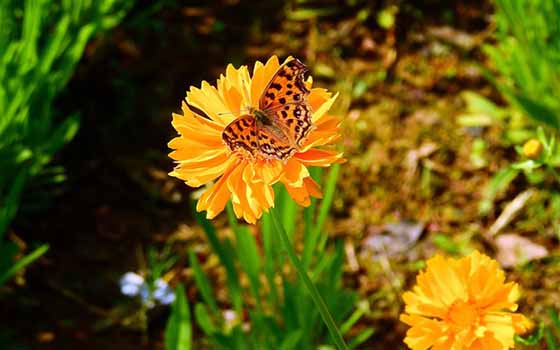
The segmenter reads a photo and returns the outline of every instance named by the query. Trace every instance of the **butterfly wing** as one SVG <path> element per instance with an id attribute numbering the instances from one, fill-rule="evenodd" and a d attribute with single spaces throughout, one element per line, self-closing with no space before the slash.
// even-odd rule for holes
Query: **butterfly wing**
<path id="1" fill-rule="evenodd" d="M 292 59 L 281 66 L 271 79 L 264 91 L 259 100 L 259 110 L 264 111 L 277 109 L 287 104 L 295 103 L 298 104 L 304 102 L 311 91 L 306 87 L 305 82 L 309 69 L 303 63 L 296 59 Z"/>
<path id="2" fill-rule="evenodd" d="M 254 117 L 250 115 L 244 115 L 234 120 L 229 124 L 226 127 L 222 133 L 222 139 L 231 151 L 241 149 L 254 156 L 256 151 L 259 149 L 256 122 Z"/>
<path id="3" fill-rule="evenodd" d="M 308 134 L 313 130 L 312 119 L 312 114 L 313 112 L 310 106 L 306 103 L 290 103 L 292 104 L 287 104 L 275 110 L 268 112 L 275 116 L 273 118 L 278 124 L 282 125 L 283 130 L 291 137 L 293 141 L 298 147 L 302 146 Z"/>
<path id="4" fill-rule="evenodd" d="M 287 137 L 284 131 L 273 124 L 265 124 L 262 120 L 256 119 L 257 129 L 257 134 L 259 149 L 262 156 L 267 159 L 273 159 L 284 160 L 293 155 L 296 151 L 292 143 Z"/>
<path id="5" fill-rule="evenodd" d="M 265 89 L 259 101 L 259 108 L 271 119 L 274 124 L 282 129 L 296 147 L 300 147 L 313 128 L 312 123 L 312 110 L 307 100 L 310 91 L 305 84 L 306 77 L 309 70 L 303 63 L 296 59 L 292 59 L 281 66 L 275 74 Z"/>

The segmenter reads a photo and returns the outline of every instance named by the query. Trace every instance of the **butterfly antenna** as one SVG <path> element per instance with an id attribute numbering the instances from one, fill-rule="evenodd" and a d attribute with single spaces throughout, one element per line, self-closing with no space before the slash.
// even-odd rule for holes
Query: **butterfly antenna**
<path id="1" fill-rule="evenodd" d="M 247 108 L 243 108 L 239 110 L 232 112 L 222 112 L 218 113 L 219 116 L 228 115 L 234 115 L 244 113 L 246 113 L 250 111 L 250 109 L 248 106 Z"/>

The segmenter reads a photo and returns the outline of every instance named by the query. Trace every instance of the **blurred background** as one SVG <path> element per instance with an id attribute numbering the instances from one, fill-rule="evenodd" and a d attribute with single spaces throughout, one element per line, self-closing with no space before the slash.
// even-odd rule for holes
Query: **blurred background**
<path id="1" fill-rule="evenodd" d="M 260 227 L 247 227 L 248 237 L 224 213 L 210 224 L 194 212 L 192 202 L 198 193 L 166 174 L 174 167 L 166 144 L 176 135 L 170 124 L 172 112 L 178 112 L 189 86 L 216 80 L 228 64 L 250 66 L 273 55 L 297 57 L 310 67 L 316 85 L 341 93 L 332 113 L 342 117 L 343 145 L 348 162 L 332 173 L 313 173 L 332 185 L 328 217 L 324 217 L 324 243 L 316 248 L 329 254 L 321 271 L 332 268 L 337 287 L 353 296 L 331 302 L 343 306 L 347 335 L 363 348 L 402 349 L 406 327 L 398 322 L 402 292 L 411 286 L 423 260 L 437 252 L 461 255 L 475 248 L 494 256 L 525 291 L 520 310 L 539 320 L 548 320 L 548 312 L 560 307 L 558 241 L 560 234 L 560 159 L 555 140 L 560 126 L 560 2 L 556 0 L 474 1 L 414 0 L 266 1 L 222 0 L 209 1 L 145 0 L 1 0 L 0 13 L 0 349 L 190 349 L 170 346 L 169 325 L 171 300 L 157 297 L 156 289 L 167 295 L 179 287 L 194 313 L 187 319 L 196 349 L 244 349 L 226 337 L 257 331 L 252 311 L 258 297 L 242 292 L 243 306 L 232 307 L 230 272 L 240 268 L 240 288 L 255 287 L 250 263 L 227 264 L 228 244 L 220 249 L 209 237 L 235 242 L 249 242 L 248 249 L 261 250 Z M 254 349 L 315 349 L 329 342 L 323 329 L 306 344 L 296 335 L 286 340 L 275 334 L 279 347 L 263 346 Z M 290 312 L 275 320 L 277 330 L 290 323 Z M 148 284 L 151 298 L 140 292 Z"/>

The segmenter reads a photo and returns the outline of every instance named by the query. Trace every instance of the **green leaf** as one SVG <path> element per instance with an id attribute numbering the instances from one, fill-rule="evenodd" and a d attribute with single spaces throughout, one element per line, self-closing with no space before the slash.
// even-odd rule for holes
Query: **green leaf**
<path id="1" fill-rule="evenodd" d="M 75 114 L 66 119 L 54 132 L 48 141 L 44 144 L 45 152 L 49 154 L 53 154 L 60 150 L 61 147 L 71 141 L 77 132 L 80 124 L 78 116 Z"/>
<path id="2" fill-rule="evenodd" d="M 19 203 L 19 199 L 24 186 L 27 179 L 28 174 L 26 168 L 18 173 L 15 178 L 11 188 L 9 190 L 8 195 L 4 198 L 4 202 L 0 204 L 0 244 L 2 241 L 4 233 L 17 211 Z"/>
<path id="3" fill-rule="evenodd" d="M 183 286 L 180 283 L 176 288 L 175 292 L 176 298 L 171 308 L 171 313 L 166 326 L 164 338 L 165 338 L 165 350 L 192 350 L 192 329 L 190 312 L 188 303 L 185 295 L 185 291 Z"/>
<path id="4" fill-rule="evenodd" d="M 255 239 L 247 227 L 243 226 L 244 227 L 239 226 L 235 231 L 237 243 L 237 252 L 239 261 L 243 269 L 248 275 L 254 297 L 259 301 L 259 291 L 260 289 L 259 274 L 261 266 L 260 258 Z"/>
<path id="5" fill-rule="evenodd" d="M 20 270 L 24 268 L 31 263 L 47 252 L 49 248 L 48 244 L 44 244 L 37 248 L 29 254 L 14 263 L 10 268 L 5 271 L 0 271 L 0 286 L 3 284 Z"/>
<path id="6" fill-rule="evenodd" d="M 296 349 L 299 342 L 303 335 L 303 333 L 301 330 L 297 330 L 290 333 L 286 335 L 282 342 L 280 346 L 280 350 L 291 350 Z"/>
<path id="7" fill-rule="evenodd" d="M 503 119 L 507 115 L 507 111 L 502 108 L 498 107 L 495 103 L 483 96 L 475 92 L 471 91 L 465 91 L 461 93 L 461 97 L 465 100 L 467 111 L 470 114 L 477 115 L 481 115 L 489 117 L 495 120 Z"/>
<path id="8" fill-rule="evenodd" d="M 560 115 L 558 115 L 558 111 L 554 111 L 545 105 L 526 96 L 519 94 L 512 96 L 526 112 L 530 116 L 536 120 L 546 124 L 560 131 Z"/>
<path id="9" fill-rule="evenodd" d="M 317 243 L 322 231 L 324 224 L 325 223 L 333 201 L 336 188 L 336 184 L 340 168 L 340 164 L 335 164 L 331 169 L 325 183 L 324 196 L 319 207 L 319 211 L 315 225 L 311 231 L 310 234 L 306 235 L 304 243 L 304 250 L 302 254 L 302 264 L 307 268 L 310 266 L 312 257 L 315 251 Z"/>
<path id="10" fill-rule="evenodd" d="M 369 306 L 367 302 L 368 301 L 364 301 L 359 304 L 352 314 L 340 327 L 342 334 L 346 334 L 363 315 L 369 310 Z"/>
<path id="11" fill-rule="evenodd" d="M 460 253 L 461 250 L 459 245 L 450 237 L 444 234 L 436 234 L 433 238 L 432 240 L 435 245 L 440 249 L 448 253 L 452 254 L 456 254 Z"/>
<path id="12" fill-rule="evenodd" d="M 548 311 L 549 318 L 551 319 L 552 325 L 557 329 L 555 330 L 560 331 L 560 316 L 557 310 L 550 308 Z"/>
<path id="13" fill-rule="evenodd" d="M 327 218 L 333 201 L 336 188 L 336 184 L 340 170 L 340 164 L 336 164 L 332 166 L 332 167 L 325 183 L 325 190 L 323 199 L 322 199 L 316 224 L 315 230 L 321 231 Z"/>
<path id="14" fill-rule="evenodd" d="M 328 7 L 326 8 L 305 8 L 298 10 L 288 12 L 287 15 L 288 19 L 295 21 L 309 20 L 314 18 L 321 17 L 330 16 L 335 14 L 340 10 L 335 7 Z"/>
<path id="15" fill-rule="evenodd" d="M 368 328 L 362 331 L 350 341 L 349 341 L 348 345 L 350 349 L 354 349 L 355 348 L 366 341 L 368 339 L 375 333 L 375 329 L 371 328 Z"/>
<path id="16" fill-rule="evenodd" d="M 261 235 L 263 243 L 263 267 L 269 286 L 275 286 L 276 282 L 275 280 L 277 261 L 279 249 L 279 244 L 272 230 L 272 224 L 270 214 L 264 213 L 261 220 Z M 278 300 L 278 296 L 276 288 L 271 288 L 268 298 L 270 303 L 273 305 L 277 304 Z"/>
<path id="17" fill-rule="evenodd" d="M 547 345 L 547 349 L 550 350 L 558 350 L 559 347 L 554 334 L 550 328 L 548 327 L 545 328 L 544 337 Z"/>
<path id="18" fill-rule="evenodd" d="M 219 314 L 219 311 L 216 300 L 213 295 L 209 280 L 204 273 L 197 258 L 193 250 L 189 251 L 189 256 L 190 264 L 193 269 L 195 282 L 201 294 L 203 299 L 210 307 L 215 314 Z"/>
<path id="19" fill-rule="evenodd" d="M 204 215 L 204 214 L 194 210 L 195 219 L 203 229 L 207 239 L 216 255 L 217 254 L 222 266 L 226 269 L 227 287 L 236 312 L 241 312 L 242 306 L 242 298 L 238 275 L 235 268 L 233 250 L 228 245 L 228 241 L 221 242 L 217 236 L 216 230 L 212 224 Z"/>
<path id="20" fill-rule="evenodd" d="M 211 336 L 217 331 L 216 327 L 212 321 L 212 317 L 210 315 L 208 310 L 205 305 L 201 303 L 196 303 L 194 312 L 196 320 L 201 329 L 209 336 Z"/>
<path id="21" fill-rule="evenodd" d="M 519 174 L 519 170 L 511 167 L 507 167 L 500 170 L 493 176 L 489 183 L 486 187 L 483 192 L 483 198 L 479 205 L 479 212 L 481 215 L 485 215 L 489 213 L 492 209 L 495 198 L 500 192 L 504 191 L 515 178 Z"/>
<path id="22" fill-rule="evenodd" d="M 527 160 L 525 161 L 512 164 L 512 168 L 514 169 L 525 170 L 533 170 L 541 167 L 543 164 L 537 161 L 533 160 Z"/>

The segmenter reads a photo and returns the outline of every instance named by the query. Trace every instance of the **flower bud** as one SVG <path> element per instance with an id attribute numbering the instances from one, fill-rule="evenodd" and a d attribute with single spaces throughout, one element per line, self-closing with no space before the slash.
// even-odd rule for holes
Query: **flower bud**
<path id="1" fill-rule="evenodd" d="M 542 146 L 541 142 L 536 139 L 529 139 L 523 146 L 523 155 L 528 158 L 532 159 L 536 159 L 537 158 L 541 155 L 543 146 Z"/>

